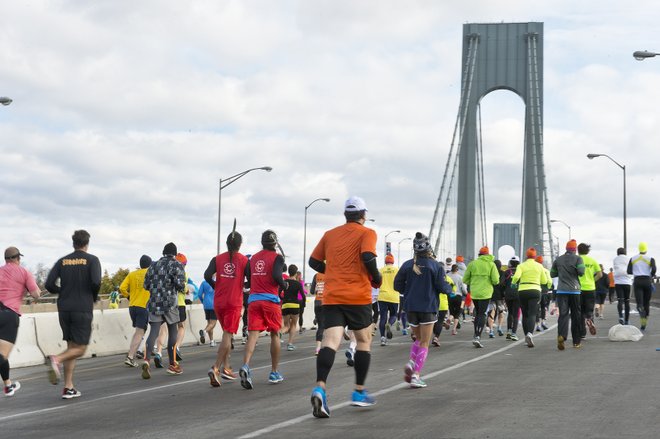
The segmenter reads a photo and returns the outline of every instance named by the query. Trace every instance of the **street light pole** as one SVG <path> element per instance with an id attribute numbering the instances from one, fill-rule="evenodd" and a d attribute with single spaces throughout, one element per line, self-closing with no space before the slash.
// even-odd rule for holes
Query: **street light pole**
<path id="1" fill-rule="evenodd" d="M 595 154 L 591 153 L 586 156 L 591 160 L 597 157 L 605 157 L 617 165 L 623 172 L 623 246 L 627 251 L 627 200 L 626 177 L 626 166 L 619 163 L 608 155 L 606 154 Z M 652 55 L 655 56 L 656 54 Z"/>
<path id="2" fill-rule="evenodd" d="M 396 233 L 400 233 L 400 230 L 395 230 L 388 232 L 385 236 L 385 249 L 384 256 L 386 256 L 388 252 L 387 251 L 387 245 L 388 243 L 387 239 L 390 234 Z"/>
<path id="3" fill-rule="evenodd" d="M 397 258 L 398 266 L 399 268 L 401 264 L 400 261 L 400 253 L 401 243 L 408 240 L 412 240 L 413 239 L 409 237 L 403 239 L 398 242 L 398 249 Z"/>
<path id="4" fill-rule="evenodd" d="M 568 228 L 569 242 L 572 238 L 571 231 L 571 226 L 569 225 L 565 222 L 561 220 L 552 220 L 551 218 L 550 222 L 553 223 L 560 223 L 567 227 Z"/>
<path id="5" fill-rule="evenodd" d="M 250 172 L 257 170 L 264 170 L 268 172 L 272 171 L 272 167 L 266 166 L 262 167 L 252 168 L 234 175 L 225 179 L 219 178 L 219 187 L 218 210 L 218 220 L 217 243 L 217 254 L 220 254 L 221 240 L 221 203 L 222 189 L 223 189 Z"/>
<path id="6" fill-rule="evenodd" d="M 303 257 L 302 266 L 303 270 L 302 277 L 304 283 L 306 280 L 305 275 L 307 262 L 306 264 L 306 239 L 307 217 L 307 211 L 310 206 L 319 201 L 323 201 L 328 202 L 331 200 L 328 198 L 317 198 L 306 206 L 304 210 L 304 229 L 303 252 Z"/>

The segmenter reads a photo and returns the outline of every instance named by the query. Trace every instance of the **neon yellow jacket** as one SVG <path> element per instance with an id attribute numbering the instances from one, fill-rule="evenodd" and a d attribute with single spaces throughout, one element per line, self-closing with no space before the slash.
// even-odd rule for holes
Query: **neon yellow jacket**
<path id="1" fill-rule="evenodd" d="M 531 257 L 523 263 L 519 264 L 511 280 L 513 284 L 518 284 L 518 291 L 525 291 L 532 290 L 541 291 L 541 285 L 548 285 L 548 280 L 545 268 Z"/>

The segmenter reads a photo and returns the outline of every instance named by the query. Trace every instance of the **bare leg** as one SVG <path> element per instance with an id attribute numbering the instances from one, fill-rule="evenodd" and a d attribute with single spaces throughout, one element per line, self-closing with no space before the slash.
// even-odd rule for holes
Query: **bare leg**
<path id="1" fill-rule="evenodd" d="M 271 362 L 272 372 L 276 372 L 278 369 L 280 354 L 280 349 L 279 334 L 276 332 L 271 332 L 270 335 L 271 340 L 270 342 L 270 346 Z M 296 318 L 299 316 L 295 316 Z"/>

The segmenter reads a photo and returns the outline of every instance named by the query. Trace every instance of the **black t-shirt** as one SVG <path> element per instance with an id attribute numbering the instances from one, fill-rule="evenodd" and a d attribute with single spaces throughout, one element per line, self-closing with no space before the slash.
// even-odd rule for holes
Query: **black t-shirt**
<path id="1" fill-rule="evenodd" d="M 299 303 L 299 298 L 298 300 L 299 294 L 303 297 L 303 291 L 302 286 L 300 282 L 294 279 L 289 278 L 285 280 L 287 287 L 284 292 L 283 297 L 283 303 Z"/>
<path id="2" fill-rule="evenodd" d="M 72 253 L 59 259 L 52 268 L 44 285 L 48 291 L 59 296 L 57 301 L 58 311 L 92 312 L 94 303 L 98 296 L 101 283 L 101 267 L 99 259 L 95 256 L 81 250 L 77 250 Z M 59 278 L 61 285 L 56 285 Z"/>

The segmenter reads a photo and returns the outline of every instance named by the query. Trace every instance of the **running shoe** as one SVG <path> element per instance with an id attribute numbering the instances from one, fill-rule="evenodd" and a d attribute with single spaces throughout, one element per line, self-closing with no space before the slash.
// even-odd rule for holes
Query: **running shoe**
<path id="1" fill-rule="evenodd" d="M 589 333 L 592 335 L 596 335 L 597 331 L 592 319 L 587 319 L 586 321 L 587 327 L 588 325 Z"/>
<path id="2" fill-rule="evenodd" d="M 573 347 L 577 349 L 582 347 L 581 343 L 575 343 L 574 342 Z"/>
<path id="3" fill-rule="evenodd" d="M 210 343 L 210 347 L 212 348 L 216 347 L 216 342 L 215 340 L 211 340 Z M 233 345 L 233 340 L 232 342 L 232 347 Z"/>
<path id="4" fill-rule="evenodd" d="M 347 360 L 347 364 L 349 367 L 353 367 L 354 365 L 354 353 L 351 349 L 347 349 L 345 353 Z"/>
<path id="5" fill-rule="evenodd" d="M 143 352 L 138 350 L 135 355 L 135 359 L 140 360 L 144 359 L 144 354 Z"/>
<path id="6" fill-rule="evenodd" d="M 150 379 L 151 377 L 150 369 L 150 365 L 148 361 L 144 361 L 142 364 L 141 368 L 142 370 L 141 375 L 143 379 Z"/>
<path id="7" fill-rule="evenodd" d="M 504 333 L 500 327 L 498 327 L 497 332 L 498 336 L 503 336 L 504 334 Z"/>
<path id="8" fill-rule="evenodd" d="M 513 341 L 517 341 L 519 340 L 518 336 L 514 333 L 512 333 L 511 336 L 511 340 Z"/>
<path id="9" fill-rule="evenodd" d="M 268 378 L 269 383 L 273 384 L 277 384 L 282 382 L 284 379 L 280 372 L 274 371 L 276 372 L 271 372 L 269 375 L 269 380 Z"/>
<path id="10" fill-rule="evenodd" d="M 559 335 L 557 338 L 557 346 L 558 350 L 562 350 L 562 352 L 565 348 L 565 340 L 563 336 Z"/>
<path id="11" fill-rule="evenodd" d="M 410 383 L 410 387 L 413 388 L 423 388 L 427 387 L 427 384 L 420 378 L 418 374 L 414 374 L 411 379 Z"/>
<path id="12" fill-rule="evenodd" d="M 547 326 L 546 322 L 542 322 L 541 324 L 541 328 L 544 330 L 548 330 L 548 326 Z"/>
<path id="13" fill-rule="evenodd" d="M 240 378 L 242 387 L 249 390 L 253 389 L 252 376 L 251 371 L 248 365 L 246 364 L 244 365 L 243 365 L 239 371 Z"/>
<path id="14" fill-rule="evenodd" d="M 163 368 L 162 359 L 161 355 L 159 354 L 155 354 L 154 357 L 154 363 L 156 368 Z"/>
<path id="15" fill-rule="evenodd" d="M 182 368 L 177 364 L 172 364 L 171 366 L 170 364 L 166 372 L 170 375 L 178 375 L 182 374 Z"/>
<path id="16" fill-rule="evenodd" d="M 6 397 L 10 397 L 14 395 L 16 391 L 18 391 L 21 387 L 20 382 L 18 381 L 14 381 L 13 383 L 8 386 L 4 386 L 4 394 Z"/>
<path id="17" fill-rule="evenodd" d="M 642 317 L 641 319 L 640 317 L 640 330 L 645 330 L 648 322 L 648 320 L 646 317 Z"/>
<path id="18" fill-rule="evenodd" d="M 507 331 L 506 335 L 506 339 L 509 340 L 511 340 L 511 332 Z"/>
<path id="19" fill-rule="evenodd" d="M 206 340 L 205 334 L 204 330 L 199 330 L 199 336 L 200 342 L 201 344 L 205 344 Z"/>
<path id="20" fill-rule="evenodd" d="M 81 392 L 80 392 L 73 388 L 64 388 L 62 394 L 62 399 L 70 399 L 77 398 L 81 396 Z"/>
<path id="21" fill-rule="evenodd" d="M 473 342 L 472 342 L 474 347 L 477 348 L 483 348 L 483 345 L 480 340 L 480 337 L 477 336 L 473 338 Z"/>
<path id="22" fill-rule="evenodd" d="M 533 340 L 532 337 L 532 333 L 527 333 L 525 336 L 525 340 L 527 345 L 529 348 L 533 348 L 534 346 Z"/>
<path id="23" fill-rule="evenodd" d="M 489 338 L 493 338 L 495 337 L 494 332 L 492 329 L 489 332 Z"/>
<path id="24" fill-rule="evenodd" d="M 223 367 L 222 371 L 221 371 L 220 375 L 223 379 L 231 381 L 236 380 L 239 376 L 235 373 L 234 373 L 232 369 L 227 369 Z"/>
<path id="25" fill-rule="evenodd" d="M 434 336 L 432 340 L 432 345 L 436 347 L 439 347 L 440 345 L 439 340 L 437 336 Z"/>
<path id="26" fill-rule="evenodd" d="M 290 343 L 288 344 L 287 345 L 287 351 L 292 351 L 296 349 L 295 345 L 294 345 Z"/>
<path id="27" fill-rule="evenodd" d="M 372 406 L 376 404 L 376 400 L 370 395 L 368 393 L 365 388 L 362 391 L 354 390 L 351 397 L 351 405 L 355 406 L 364 407 L 368 407 Z"/>
<path id="28" fill-rule="evenodd" d="M 413 375 L 414 373 L 415 363 L 411 358 L 406 364 L 404 368 L 404 381 L 408 383 L 410 383 Z"/>
<path id="29" fill-rule="evenodd" d="M 51 384 L 56 385 L 58 384 L 61 378 L 60 364 L 55 355 L 51 355 L 47 357 L 48 377 Z"/>
<path id="30" fill-rule="evenodd" d="M 138 363 L 133 359 L 127 356 L 124 361 L 124 364 L 130 367 L 137 367 L 138 365 Z"/>
<path id="31" fill-rule="evenodd" d="M 408 335 L 408 331 L 404 328 L 402 331 L 402 335 Z"/>
<path id="32" fill-rule="evenodd" d="M 380 346 L 385 346 L 387 345 L 387 341 L 386 337 L 381 337 L 380 342 Z"/>
<path id="33" fill-rule="evenodd" d="M 390 324 L 389 323 L 385 325 L 386 332 L 385 330 L 387 339 L 391 339 L 393 338 L 393 334 L 392 333 Z"/>
<path id="34" fill-rule="evenodd" d="M 451 335 L 455 336 L 456 334 L 457 336 L 457 330 L 455 327 L 453 330 L 452 328 Z"/>
<path id="35" fill-rule="evenodd" d="M 344 332 L 343 336 L 344 340 L 349 341 L 350 341 L 350 337 L 348 331 L 348 329 L 346 328 L 344 328 Z"/>
<path id="36" fill-rule="evenodd" d="M 322 387 L 318 386 L 313 389 L 311 397 L 311 402 L 313 409 L 313 416 L 319 418 L 329 418 L 330 414 L 325 391 Z"/>
<path id="37" fill-rule="evenodd" d="M 221 382 L 218 378 L 218 370 L 214 367 L 213 367 L 208 370 L 208 376 L 210 380 L 210 385 L 213 387 L 219 387 L 221 386 Z"/>
<path id="38" fill-rule="evenodd" d="M 242 338 L 241 344 L 244 345 L 247 343 L 247 338 L 248 337 L 244 336 Z M 233 342 L 232 343 L 233 345 Z"/>

